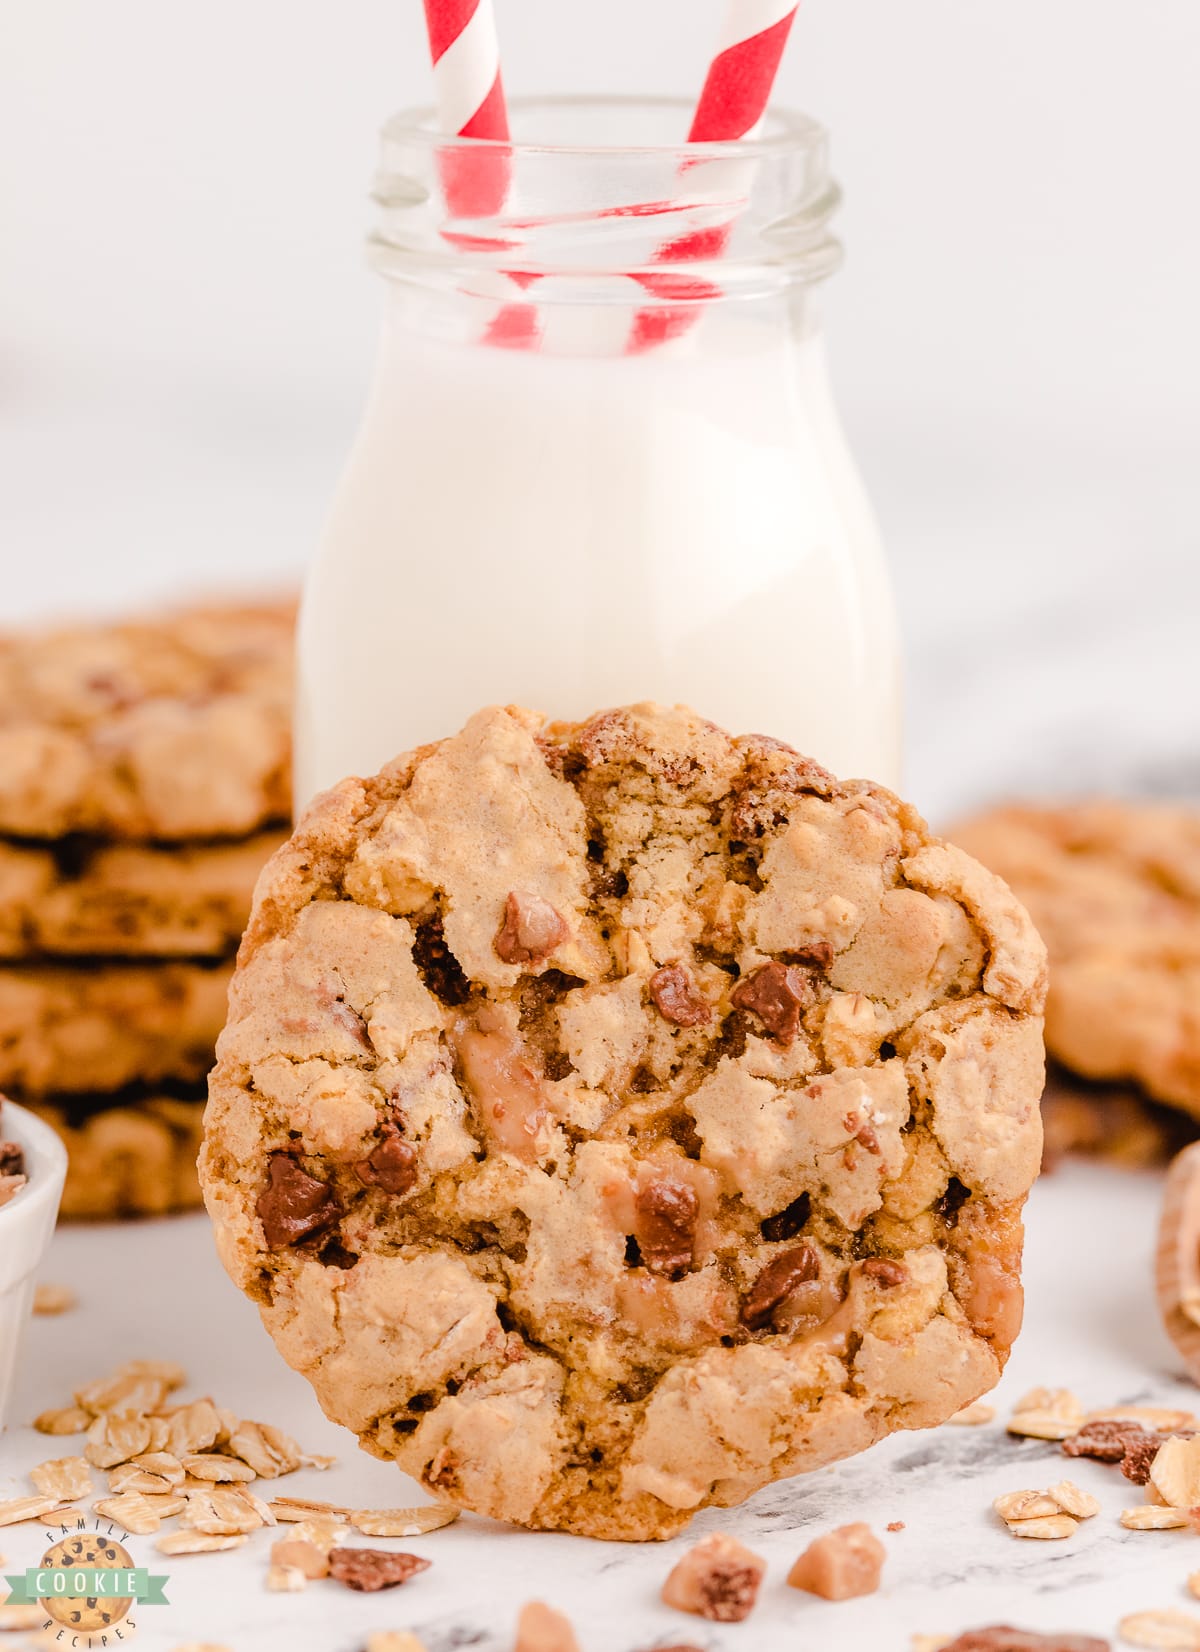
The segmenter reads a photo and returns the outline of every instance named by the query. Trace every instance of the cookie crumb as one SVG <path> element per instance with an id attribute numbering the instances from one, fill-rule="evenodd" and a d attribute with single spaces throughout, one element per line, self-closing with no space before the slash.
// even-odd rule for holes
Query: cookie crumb
<path id="1" fill-rule="evenodd" d="M 430 1561 L 412 1554 L 394 1553 L 362 1547 L 335 1547 L 329 1551 L 329 1575 L 356 1591 L 373 1592 L 402 1585 L 431 1565 Z"/>
<path id="2" fill-rule="evenodd" d="M 33 1303 L 33 1313 L 38 1316 L 56 1316 L 74 1309 L 78 1304 L 78 1296 L 72 1287 L 64 1284 L 48 1282 L 40 1282 L 35 1288 Z"/>
<path id="3" fill-rule="evenodd" d="M 368 1634 L 364 1652 L 427 1652 L 424 1644 L 414 1635 L 406 1631 L 381 1631 Z"/>
<path id="4" fill-rule="evenodd" d="M 865 1522 L 856 1522 L 838 1528 L 815 1539 L 797 1559 L 788 1574 L 787 1583 L 792 1587 L 831 1601 L 839 1601 L 869 1594 L 878 1589 L 887 1551 Z"/>
<path id="5" fill-rule="evenodd" d="M 1077 1397 L 1069 1390 L 1037 1388 L 1029 1392 L 1018 1401 L 1013 1414 L 1006 1426 L 1008 1432 L 1020 1436 L 1050 1440 L 1063 1440 L 1077 1433 L 1084 1421 L 1083 1407 Z"/>
<path id="6" fill-rule="evenodd" d="M 330 1571 L 329 1552 L 311 1541 L 294 1537 L 278 1539 L 271 1547 L 270 1560 L 273 1568 L 300 1571 L 306 1580 L 316 1580 L 328 1576 Z"/>
<path id="7" fill-rule="evenodd" d="M 748 1617 L 756 1602 L 759 1588 L 766 1570 L 766 1562 L 738 1541 L 724 1534 L 715 1533 L 697 1543 L 680 1558 L 666 1579 L 661 1594 L 664 1603 L 683 1611 L 691 1612 L 716 1622 L 739 1622 Z"/>
<path id="8" fill-rule="evenodd" d="M 897 1520 L 887 1523 L 886 1530 L 890 1533 L 895 1533 L 905 1529 L 906 1523 L 901 1520 Z"/>
<path id="9" fill-rule="evenodd" d="M 565 1616 L 539 1601 L 533 1601 L 525 1604 L 520 1610 L 513 1652 L 579 1652 L 579 1645 L 570 1622 Z"/>
<path id="10" fill-rule="evenodd" d="M 308 1576 L 300 1567 L 272 1565 L 267 1569 L 265 1585 L 269 1592 L 299 1592 L 304 1590 L 308 1583 Z"/>

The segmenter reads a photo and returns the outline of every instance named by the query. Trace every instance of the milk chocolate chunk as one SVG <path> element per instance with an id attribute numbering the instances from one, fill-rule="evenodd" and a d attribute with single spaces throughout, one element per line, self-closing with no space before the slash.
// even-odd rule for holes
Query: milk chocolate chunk
<path id="1" fill-rule="evenodd" d="M 340 1203 L 327 1184 L 304 1171 L 288 1153 L 275 1152 L 269 1158 L 267 1185 L 256 1202 L 256 1212 L 262 1224 L 268 1248 L 278 1251 L 334 1224 L 342 1213 Z"/>
<path id="2" fill-rule="evenodd" d="M 401 1585 L 432 1564 L 429 1560 L 407 1553 L 395 1553 L 362 1547 L 335 1547 L 329 1551 L 329 1573 L 333 1578 L 360 1592 L 373 1592 Z"/>
<path id="3" fill-rule="evenodd" d="M 762 1329 L 768 1325 L 775 1311 L 802 1284 L 819 1278 L 819 1261 L 815 1248 L 805 1243 L 774 1258 L 760 1273 L 741 1307 L 740 1316 L 743 1325 L 752 1330 Z"/>
<path id="4" fill-rule="evenodd" d="M 712 1007 L 699 991 L 689 972 L 681 964 L 673 963 L 662 967 L 649 979 L 650 994 L 660 1014 L 668 1021 L 683 1028 L 692 1028 L 706 1024 L 712 1019 Z"/>
<path id="5" fill-rule="evenodd" d="M 737 985 L 731 996 L 732 1005 L 756 1016 L 769 1033 L 785 1046 L 793 1043 L 799 1028 L 801 1010 L 813 1001 L 814 993 L 811 981 L 801 968 L 771 961 L 760 966 Z"/>
<path id="6" fill-rule="evenodd" d="M 882 1287 L 890 1289 L 905 1283 L 908 1278 L 908 1271 L 900 1261 L 884 1258 L 869 1258 L 862 1265 L 863 1274 L 871 1278 Z"/>
<path id="7" fill-rule="evenodd" d="M 0 1141 L 0 1176 L 10 1176 L 24 1174 L 25 1169 L 23 1149 L 18 1143 L 11 1141 Z"/>
<path id="8" fill-rule="evenodd" d="M 687 1183 L 665 1179 L 651 1183 L 639 1191 L 635 1199 L 636 1220 L 635 1235 L 643 1262 L 649 1271 L 669 1275 L 686 1271 L 693 1263 L 695 1230 L 698 1211 L 698 1200 L 694 1189 Z"/>
<path id="9" fill-rule="evenodd" d="M 538 895 L 521 891 L 511 891 L 507 896 L 503 922 L 494 940 L 494 949 L 503 962 L 516 964 L 541 963 L 568 937 L 568 927 L 555 907 Z"/>
<path id="10" fill-rule="evenodd" d="M 388 1123 L 383 1128 L 381 1141 L 366 1158 L 356 1163 L 354 1168 L 359 1178 L 365 1185 L 378 1187 L 385 1192 L 398 1195 L 408 1193 L 417 1181 L 417 1153 L 415 1148 L 404 1140 L 396 1123 Z"/>

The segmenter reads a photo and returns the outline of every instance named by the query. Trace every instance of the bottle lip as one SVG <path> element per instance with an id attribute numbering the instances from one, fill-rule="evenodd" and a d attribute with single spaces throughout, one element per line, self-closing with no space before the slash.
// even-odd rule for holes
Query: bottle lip
<path id="1" fill-rule="evenodd" d="M 509 139 L 490 139 L 446 134 L 438 128 L 436 109 L 427 105 L 401 110 L 388 119 L 381 132 L 384 141 L 443 153 L 456 150 L 480 152 L 499 151 L 515 156 L 528 155 L 597 156 L 627 159 L 640 156 L 658 160 L 677 154 L 682 162 L 739 159 L 758 161 L 823 149 L 829 139 L 827 129 L 812 117 L 791 108 L 771 108 L 758 135 L 731 140 L 688 142 L 684 137 L 671 141 L 559 141 L 522 135 L 539 115 L 614 117 L 657 116 L 675 123 L 679 131 L 685 134 L 694 109 L 693 101 L 682 97 L 632 94 L 572 94 L 557 96 L 522 96 L 507 101 L 513 134 Z"/>

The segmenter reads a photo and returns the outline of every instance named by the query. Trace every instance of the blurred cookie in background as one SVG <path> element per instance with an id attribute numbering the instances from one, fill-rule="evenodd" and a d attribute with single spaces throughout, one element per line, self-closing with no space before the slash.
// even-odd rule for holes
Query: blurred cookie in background
<path id="1" fill-rule="evenodd" d="M 1200 1118 L 1200 810 L 1175 803 L 1096 801 L 1041 807 L 1030 804 L 998 808 L 950 830 L 949 837 L 1005 879 L 1027 908 L 1048 946 L 1051 983 L 1045 1025 L 1048 1052 L 1064 1067 L 1086 1079 L 1131 1081 L 1152 1097 Z"/>

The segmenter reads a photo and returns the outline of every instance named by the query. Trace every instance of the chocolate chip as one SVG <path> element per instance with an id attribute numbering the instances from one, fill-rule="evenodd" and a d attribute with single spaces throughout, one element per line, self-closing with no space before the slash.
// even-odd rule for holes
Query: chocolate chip
<path id="1" fill-rule="evenodd" d="M 513 890 L 507 897 L 503 922 L 494 939 L 494 949 L 503 962 L 514 964 L 538 963 L 544 961 L 568 936 L 568 928 L 559 912 L 547 901 L 535 894 Z"/>
<path id="2" fill-rule="evenodd" d="M 763 1220 L 759 1227 L 763 1238 L 770 1242 L 781 1242 L 794 1238 L 807 1224 L 811 1211 L 811 1196 L 806 1191 L 781 1211 Z"/>
<path id="3" fill-rule="evenodd" d="M 784 1045 L 791 1045 L 799 1029 L 801 1010 L 812 1001 L 815 995 L 810 977 L 799 968 L 773 960 L 760 966 L 737 985 L 731 996 L 732 1005 L 755 1015 L 771 1035 Z"/>
<path id="4" fill-rule="evenodd" d="M 441 917 L 434 917 L 417 924 L 412 956 L 425 985 L 444 1005 L 458 1007 L 467 1002 L 471 994 L 471 986 L 461 966 L 445 942 Z"/>
<path id="5" fill-rule="evenodd" d="M 383 1126 L 379 1143 L 367 1157 L 355 1164 L 354 1169 L 359 1178 L 365 1185 L 378 1187 L 388 1193 L 398 1195 L 408 1193 L 417 1181 L 417 1153 L 415 1148 L 404 1140 L 397 1125 L 390 1122 Z"/>
<path id="6" fill-rule="evenodd" d="M 909 1276 L 907 1268 L 901 1263 L 895 1260 L 884 1258 L 870 1258 L 862 1264 L 862 1273 L 872 1279 L 883 1288 L 888 1289 L 896 1287 L 907 1282 Z"/>
<path id="7" fill-rule="evenodd" d="M 656 1007 L 665 1020 L 683 1028 L 691 1028 L 707 1024 L 713 1017 L 712 1007 L 700 992 L 688 970 L 680 963 L 672 963 L 659 968 L 649 980 L 649 990 Z"/>
<path id="8" fill-rule="evenodd" d="M 951 1176 L 945 1191 L 934 1205 L 934 1209 L 949 1228 L 957 1225 L 959 1212 L 970 1197 L 970 1191 L 957 1177 Z"/>
<path id="9" fill-rule="evenodd" d="M 430 1566 L 430 1561 L 412 1554 L 391 1552 L 359 1547 L 334 1547 L 329 1552 L 329 1570 L 332 1577 L 357 1591 L 374 1592 L 404 1584 L 412 1577 Z"/>
<path id="10" fill-rule="evenodd" d="M 0 1176 L 12 1176 L 25 1174 L 24 1152 L 20 1144 L 13 1141 L 0 1141 Z"/>
<path id="11" fill-rule="evenodd" d="M 268 1247 L 273 1250 L 285 1248 L 332 1225 L 341 1214 L 340 1202 L 327 1184 L 304 1171 L 289 1154 L 277 1152 L 271 1155 L 268 1164 L 268 1183 L 257 1199 L 256 1210 L 263 1227 Z"/>
<path id="12" fill-rule="evenodd" d="M 1125 1453 L 1127 1440 L 1146 1433 L 1139 1425 L 1111 1419 L 1103 1419 L 1084 1424 L 1075 1435 L 1063 1440 L 1062 1447 L 1065 1454 L 1072 1457 L 1084 1457 L 1107 1463 L 1120 1463 Z"/>
<path id="13" fill-rule="evenodd" d="M 664 1180 L 651 1183 L 639 1190 L 635 1200 L 636 1220 L 635 1236 L 643 1263 L 652 1273 L 675 1274 L 686 1271 L 693 1263 L 695 1229 L 698 1213 L 698 1199 L 694 1190 L 687 1182 Z"/>
<path id="14" fill-rule="evenodd" d="M 760 1272 L 742 1306 L 739 1317 L 743 1325 L 752 1330 L 763 1329 L 771 1320 L 775 1311 L 801 1284 L 817 1279 L 820 1271 L 818 1254 L 812 1245 L 805 1244 L 776 1257 Z"/>
<path id="15" fill-rule="evenodd" d="M 941 1652 L 1110 1652 L 1110 1642 L 1095 1637 L 1058 1633 L 1043 1634 L 1024 1631 L 1007 1626 L 992 1626 L 966 1632 L 944 1645 Z"/>

